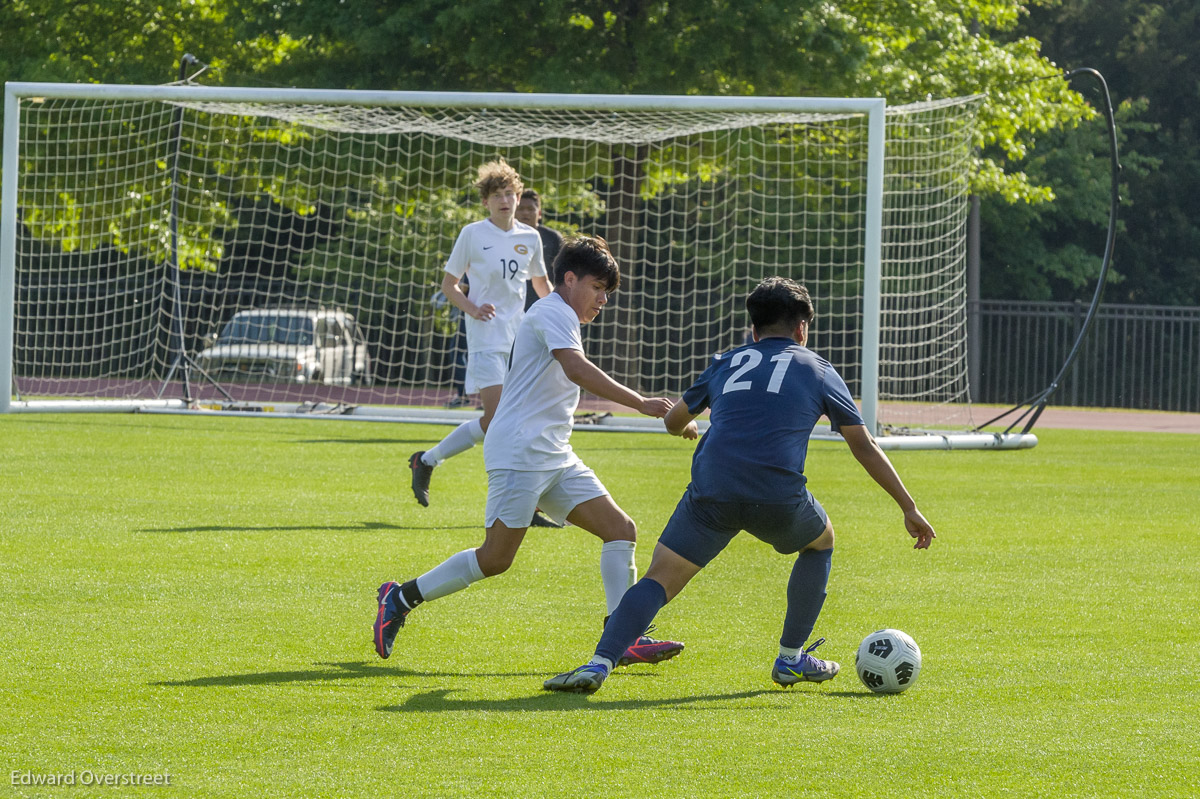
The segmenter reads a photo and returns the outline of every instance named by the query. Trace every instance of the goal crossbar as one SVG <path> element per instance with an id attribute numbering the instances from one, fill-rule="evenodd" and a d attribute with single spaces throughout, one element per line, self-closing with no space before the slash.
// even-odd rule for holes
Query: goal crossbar
<path id="1" fill-rule="evenodd" d="M 562 109 L 604 111 L 659 111 L 663 110 L 762 113 L 870 114 L 884 112 L 887 102 L 881 98 L 709 96 L 535 93 L 338 90 L 293 88 L 223 87 L 178 84 L 157 85 L 115 84 L 72 84 L 10 81 L 5 83 L 6 91 L 16 97 L 37 97 L 59 99 L 143 100 L 185 103 L 197 102 L 340 105 L 346 106 L 547 109 Z"/>

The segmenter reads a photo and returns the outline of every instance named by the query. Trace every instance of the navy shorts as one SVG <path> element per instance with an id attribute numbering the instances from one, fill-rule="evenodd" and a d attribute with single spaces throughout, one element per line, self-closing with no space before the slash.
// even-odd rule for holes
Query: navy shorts
<path id="1" fill-rule="evenodd" d="M 704 567 L 714 558 L 743 530 L 770 545 L 781 554 L 797 553 L 821 535 L 828 523 L 828 516 L 816 499 L 806 489 L 804 498 L 793 504 L 764 504 L 741 502 L 714 502 L 694 499 L 690 487 L 680 501 L 658 541 L 696 566 Z"/>

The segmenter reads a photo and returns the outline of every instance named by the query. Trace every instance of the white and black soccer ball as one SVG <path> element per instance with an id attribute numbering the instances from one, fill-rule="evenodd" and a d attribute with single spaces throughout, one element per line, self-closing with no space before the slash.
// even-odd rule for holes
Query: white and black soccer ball
<path id="1" fill-rule="evenodd" d="M 884 629 L 872 633 L 865 637 L 858 648 L 855 661 L 856 671 L 863 684 L 875 693 L 897 693 L 907 690 L 916 682 L 921 669 L 922 659 L 920 649 L 912 638 L 904 632 L 894 629 Z"/>

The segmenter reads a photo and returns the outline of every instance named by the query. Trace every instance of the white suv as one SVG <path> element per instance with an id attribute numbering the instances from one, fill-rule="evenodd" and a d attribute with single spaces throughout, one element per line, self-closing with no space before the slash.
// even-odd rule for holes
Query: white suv
<path id="1" fill-rule="evenodd" d="M 219 335 L 198 355 L 198 365 L 216 379 L 280 382 L 371 385 L 373 381 L 369 356 L 363 335 L 353 316 L 339 309 L 272 308 L 239 311 L 225 326 Z"/>

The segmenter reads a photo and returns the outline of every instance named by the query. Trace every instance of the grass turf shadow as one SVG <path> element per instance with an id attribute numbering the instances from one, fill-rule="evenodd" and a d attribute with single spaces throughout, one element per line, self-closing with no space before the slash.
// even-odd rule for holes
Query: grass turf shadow
<path id="1" fill-rule="evenodd" d="M 410 531 L 453 530 L 480 530 L 480 525 L 435 526 L 437 525 L 411 526 L 398 525 L 385 522 L 362 521 L 358 526 L 340 525 L 324 525 L 320 526 L 308 525 L 282 526 L 278 525 L 258 526 L 240 526 L 212 525 L 166 528 L 142 528 L 135 531 L 142 533 L 197 533 L 220 532 L 295 532 L 316 531 L 339 532 L 371 532 L 383 530 Z"/>
<path id="2" fill-rule="evenodd" d="M 458 700 L 450 698 L 455 689 L 440 689 L 414 694 L 400 705 L 389 705 L 376 708 L 381 712 L 404 713 L 476 712 L 554 712 L 575 710 L 598 711 L 613 711 L 661 708 L 698 709 L 713 709 L 711 703 L 732 702 L 780 693 L 779 689 L 764 689 L 727 693 L 665 698 L 627 699 L 608 701 L 595 699 L 589 695 L 545 691 L 531 696 L 501 699 L 468 699 Z M 755 710 L 759 708 L 720 705 L 723 710 Z M 826 697 L 834 694 L 812 692 L 804 695 L 815 697 Z"/>
<path id="3" fill-rule="evenodd" d="M 210 676 L 183 680 L 166 680 L 149 683 L 157 687 L 231 687 L 265 685 L 277 685 L 310 682 L 316 683 L 351 679 L 408 677 L 413 678 L 462 678 L 485 677 L 496 678 L 515 677 L 530 678 L 548 676 L 540 672 L 479 673 L 462 673 L 433 671 L 428 672 L 400 669 L 382 664 L 373 664 L 369 662 L 338 662 L 334 663 L 315 663 L 320 669 L 265 672 Z"/>

